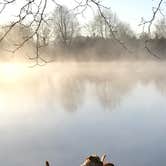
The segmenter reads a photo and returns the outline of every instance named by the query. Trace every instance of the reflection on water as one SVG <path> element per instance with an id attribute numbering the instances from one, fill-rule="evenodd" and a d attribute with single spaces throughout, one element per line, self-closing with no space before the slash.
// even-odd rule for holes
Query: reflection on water
<path id="1" fill-rule="evenodd" d="M 17 76 L 17 81 L 5 80 L 1 75 L 0 82 L 0 134 L 1 132 L 0 143 L 1 151 L 0 160 L 3 165 L 8 166 L 25 165 L 23 166 L 36 165 L 42 165 L 46 159 L 58 166 L 63 166 L 67 163 L 69 165 L 80 165 L 86 156 L 90 154 L 96 153 L 100 155 L 104 152 L 108 154 L 109 160 L 111 160 L 117 165 L 124 166 L 157 165 L 164 166 L 166 162 L 165 156 L 166 150 L 165 138 L 166 134 L 166 122 L 164 117 L 166 116 L 166 88 L 165 63 L 146 62 L 143 66 L 141 62 L 134 62 L 130 63 L 126 62 L 117 63 L 113 62 L 111 63 L 91 63 L 87 64 L 83 63 L 74 64 L 76 63 L 52 64 L 40 68 L 26 69 L 19 79 Z"/>

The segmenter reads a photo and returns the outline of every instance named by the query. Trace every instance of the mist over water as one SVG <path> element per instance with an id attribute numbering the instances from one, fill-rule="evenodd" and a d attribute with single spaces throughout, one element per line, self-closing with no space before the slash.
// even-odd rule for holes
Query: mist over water
<path id="1" fill-rule="evenodd" d="M 108 154 L 108 159 L 117 165 L 122 166 L 140 166 L 155 165 L 165 166 L 166 161 L 165 157 L 166 149 L 165 139 L 166 135 L 166 123 L 165 119 L 166 111 L 166 78 L 165 74 L 166 66 L 165 62 L 160 62 L 148 61 L 144 62 L 140 61 L 123 61 L 119 62 L 113 61 L 106 63 L 97 63 L 93 62 L 89 63 L 79 63 L 73 62 L 53 63 L 40 67 L 30 68 L 25 65 L 19 64 L 12 66 L 8 65 L 7 69 L 2 64 L 0 68 L 0 131 L 1 135 L 0 140 L 1 153 L 0 158 L 2 165 L 7 166 L 11 166 L 22 165 L 26 166 L 33 165 L 43 165 L 45 160 L 49 160 L 54 165 L 60 166 L 69 165 L 80 165 L 86 156 L 96 153 L 100 155 L 104 153 Z"/>

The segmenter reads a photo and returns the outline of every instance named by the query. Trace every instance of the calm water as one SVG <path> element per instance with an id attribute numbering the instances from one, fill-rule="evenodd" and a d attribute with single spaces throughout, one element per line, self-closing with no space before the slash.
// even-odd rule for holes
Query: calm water
<path id="1" fill-rule="evenodd" d="M 1 166 L 43 166 L 45 160 L 49 160 L 53 166 L 63 166 L 67 165 L 72 166 L 79 166 L 83 161 L 85 157 L 91 154 L 100 154 L 104 153 L 108 154 L 108 160 L 113 162 L 118 166 L 165 166 L 166 160 L 165 156 L 166 152 L 166 119 L 166 65 L 163 63 L 146 62 L 145 64 L 132 62 L 132 63 L 123 62 L 123 63 L 105 63 L 99 64 L 94 63 L 88 64 L 83 63 L 77 64 L 71 63 L 55 64 L 51 64 L 44 67 L 34 68 L 33 69 L 27 68 L 21 73 L 17 74 L 17 70 L 12 76 L 7 76 L 6 71 L 2 71 L 3 77 L 0 78 L 0 155 Z"/>

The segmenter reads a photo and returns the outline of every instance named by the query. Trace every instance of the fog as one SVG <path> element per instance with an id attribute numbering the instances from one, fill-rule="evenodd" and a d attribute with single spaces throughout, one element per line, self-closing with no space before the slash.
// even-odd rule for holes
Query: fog
<path id="1" fill-rule="evenodd" d="M 20 100 L 24 99 L 24 103 L 25 102 L 30 100 L 33 104 L 38 103 L 41 99 L 41 104 L 50 101 L 49 105 L 54 105 L 54 101 L 58 100 L 67 109 L 71 108 L 71 110 L 77 109 L 77 105 L 80 105 L 83 99 L 84 94 L 89 85 L 93 85 L 95 95 L 99 98 L 101 102 L 106 105 L 111 104 L 111 100 L 115 100 L 114 103 L 119 100 L 132 91 L 132 88 L 136 86 L 140 83 L 144 85 L 153 84 L 160 92 L 164 94 L 165 88 L 165 62 L 147 61 L 148 62 L 136 61 L 123 61 L 119 62 L 113 61 L 107 63 L 105 62 L 101 63 L 93 62 L 85 63 L 71 62 L 51 63 L 44 66 L 40 66 L 32 68 L 25 64 L 18 63 L 14 64 L 6 63 L 2 63 L 0 66 L 1 70 L 1 74 L 0 85 L 1 95 L 3 99 L 7 98 L 6 103 L 10 101 L 8 96 L 13 96 L 10 103 L 16 105 L 20 103 Z M 20 99 L 14 97 L 17 95 Z"/>
<path id="2" fill-rule="evenodd" d="M 50 161 L 50 166 L 80 165 L 88 155 L 96 154 L 101 156 L 104 152 L 107 156 L 107 160 L 118 166 L 157 166 L 165 166 L 166 160 L 166 146 L 165 142 L 166 132 L 166 77 L 165 73 L 166 69 L 166 20 L 164 16 L 165 1 L 154 2 L 149 20 L 140 15 L 142 25 L 137 29 L 132 29 L 133 25 L 127 24 L 134 21 L 134 15 L 140 12 L 133 12 L 132 21 L 124 15 L 129 20 L 125 23 L 112 9 L 112 0 L 110 9 L 105 1 L 90 0 L 72 1 L 68 3 L 55 0 L 26 0 L 22 1 L 14 0 L 1 0 L 0 5 L 0 14 L 1 18 L 0 27 L 0 145 L 1 149 L 0 156 L 1 166 L 18 166 L 43 165 L 46 160 Z M 144 28 L 139 34 L 137 32 L 139 28 Z M 126 7 L 130 6 L 125 1 Z M 147 3 L 147 7 L 152 5 Z M 163 15 L 161 19 L 158 15 Z"/>
<path id="3" fill-rule="evenodd" d="M 98 154 L 107 153 L 110 160 L 117 165 L 129 166 L 130 165 L 147 165 L 147 164 L 164 166 L 166 161 L 164 155 L 166 151 L 165 144 L 165 129 L 166 125 L 164 120 L 166 107 L 165 103 L 166 91 L 165 62 L 147 61 L 114 61 L 110 62 L 92 62 L 86 63 L 82 62 L 53 62 L 43 66 L 29 67 L 29 64 L 15 63 L 16 64 L 6 63 L 0 64 L 0 116 L 0 130 L 1 134 L 0 143 L 3 152 L 0 157 L 1 163 L 6 166 L 27 165 L 43 165 L 44 161 L 48 160 L 53 164 L 63 166 L 66 162 L 70 165 L 80 165 L 86 156 L 96 153 Z"/>

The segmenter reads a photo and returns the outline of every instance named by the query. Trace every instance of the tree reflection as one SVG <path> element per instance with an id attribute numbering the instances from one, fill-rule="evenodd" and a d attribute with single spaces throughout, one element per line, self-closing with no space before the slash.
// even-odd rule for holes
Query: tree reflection
<path id="1" fill-rule="evenodd" d="M 7 84 L 0 80 L 0 88 L 1 96 L 3 96 L 3 105 L 6 105 L 5 109 L 13 109 L 17 110 L 23 107 L 28 109 L 38 109 L 38 106 L 44 110 L 50 110 L 63 109 L 66 111 L 71 112 L 79 110 L 83 106 L 87 100 L 93 100 L 94 104 L 99 102 L 103 108 L 110 110 L 114 109 L 121 104 L 121 103 L 130 93 L 135 88 L 137 84 L 141 84 L 146 87 L 149 84 L 154 84 L 158 91 L 165 95 L 166 95 L 166 79 L 164 71 L 164 64 L 155 64 L 156 66 L 147 63 L 147 67 L 142 67 L 142 64 L 137 64 L 135 68 L 135 63 L 128 65 L 123 65 L 118 67 L 114 65 L 110 66 L 109 64 L 105 65 L 105 64 L 101 67 L 99 73 L 98 69 L 101 64 L 92 65 L 80 64 L 79 68 L 73 67 L 70 68 L 65 66 L 63 69 L 63 64 L 58 66 L 60 68 L 55 67 L 56 72 L 54 71 L 54 67 L 42 70 L 40 68 L 38 72 L 32 73 L 26 77 L 22 78 L 20 82 L 16 83 Z M 95 98 L 89 99 L 88 96 L 91 93 L 95 94 Z"/>
<path id="2" fill-rule="evenodd" d="M 68 77 L 64 79 L 61 83 L 61 85 L 58 96 L 57 97 L 64 108 L 66 110 L 72 112 L 70 111 L 75 111 L 82 105 L 84 98 L 85 87 L 81 80 L 78 80 L 80 79 L 70 77 L 69 79 Z"/>

